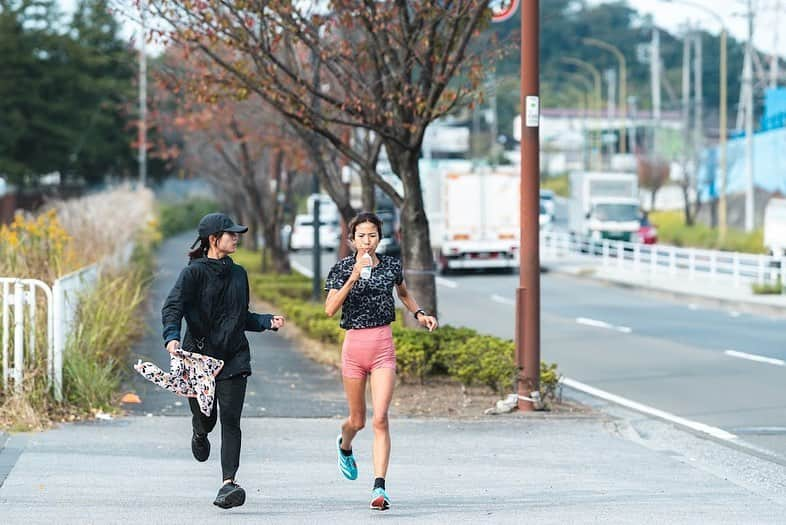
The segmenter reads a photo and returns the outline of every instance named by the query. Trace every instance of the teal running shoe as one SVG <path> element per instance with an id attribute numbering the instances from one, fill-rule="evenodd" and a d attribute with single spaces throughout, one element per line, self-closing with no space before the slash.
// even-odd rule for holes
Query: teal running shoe
<path id="1" fill-rule="evenodd" d="M 372 498 L 370 504 L 370 509 L 374 510 L 383 511 L 390 509 L 390 502 L 389 498 L 384 489 L 380 488 L 375 488 L 372 493 Z"/>
<path id="2" fill-rule="evenodd" d="M 343 454 L 340 447 L 342 442 L 342 436 L 339 434 L 336 441 L 338 460 L 338 465 L 341 472 L 346 479 L 353 480 L 357 479 L 358 474 L 357 465 L 354 456 L 354 454 L 347 456 Z"/>

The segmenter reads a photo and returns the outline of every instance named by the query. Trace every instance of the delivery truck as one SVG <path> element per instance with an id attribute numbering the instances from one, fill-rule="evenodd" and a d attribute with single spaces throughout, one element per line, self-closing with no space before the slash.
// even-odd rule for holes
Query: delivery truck
<path id="1" fill-rule="evenodd" d="M 640 225 L 641 213 L 638 191 L 638 179 L 636 173 L 596 172 L 578 171 L 570 174 L 569 230 L 573 235 L 598 241 L 605 239 L 632 242 L 637 242 Z"/>

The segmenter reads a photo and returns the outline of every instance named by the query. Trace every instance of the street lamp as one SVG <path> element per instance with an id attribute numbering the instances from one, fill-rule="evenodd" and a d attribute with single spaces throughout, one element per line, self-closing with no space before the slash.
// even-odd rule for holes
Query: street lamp
<path id="1" fill-rule="evenodd" d="M 593 38 L 584 38 L 583 43 L 587 45 L 601 48 L 612 52 L 620 63 L 620 77 L 619 81 L 620 87 L 620 116 L 623 123 L 623 130 L 620 136 L 620 153 L 626 153 L 625 125 L 626 115 L 627 87 L 626 62 L 624 55 L 617 47 L 604 41 Z"/>
<path id="2" fill-rule="evenodd" d="M 728 31 L 723 19 L 719 14 L 703 5 L 689 0 L 661 0 L 668 3 L 676 3 L 700 9 L 716 19 L 721 26 L 720 41 L 720 62 L 719 127 L 720 179 L 719 183 L 720 189 L 718 208 L 719 241 L 724 241 L 727 231 L 727 202 L 726 197 L 727 175 L 727 35 Z"/>
<path id="3" fill-rule="evenodd" d="M 594 66 L 588 62 L 579 59 L 574 57 L 562 57 L 560 60 L 565 63 L 579 67 L 589 72 L 593 77 L 595 89 L 595 101 L 594 105 L 595 109 L 600 110 L 602 102 L 601 87 L 601 75 L 599 70 Z M 597 155 L 601 155 L 599 147 Z M 601 167 L 596 165 L 596 169 Z"/>

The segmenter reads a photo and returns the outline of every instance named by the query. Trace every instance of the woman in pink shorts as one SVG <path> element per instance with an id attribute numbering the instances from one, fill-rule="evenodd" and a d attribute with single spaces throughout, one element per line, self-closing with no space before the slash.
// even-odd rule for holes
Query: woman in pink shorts
<path id="1" fill-rule="evenodd" d="M 342 310 L 340 326 L 347 331 L 342 350 L 342 372 L 345 394 L 348 402 L 349 416 L 344 422 L 336 441 L 339 468 L 345 478 L 353 480 L 357 478 L 357 465 L 351 449 L 352 439 L 365 426 L 366 412 L 365 392 L 366 380 L 370 377 L 373 411 L 373 458 L 375 479 L 370 508 L 376 510 L 388 510 L 390 502 L 385 489 L 385 478 L 388 465 L 391 445 L 388 420 L 388 413 L 395 382 L 396 358 L 390 323 L 395 320 L 395 305 L 392 292 L 395 287 L 400 300 L 421 325 L 432 331 L 437 327 L 437 320 L 420 308 L 404 283 L 400 259 L 375 253 L 381 237 L 382 222 L 374 213 L 363 212 L 356 216 L 348 225 L 349 239 L 356 253 L 337 262 L 330 271 L 326 280 L 327 297 L 325 307 L 327 315 L 332 317 L 338 310 Z"/>

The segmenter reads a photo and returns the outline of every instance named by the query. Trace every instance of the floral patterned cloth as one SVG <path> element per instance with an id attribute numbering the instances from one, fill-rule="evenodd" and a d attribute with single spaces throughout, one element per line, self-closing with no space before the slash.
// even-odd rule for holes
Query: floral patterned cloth
<path id="1" fill-rule="evenodd" d="M 142 376 L 159 386 L 171 391 L 180 396 L 196 398 L 200 407 L 200 411 L 207 416 L 211 415 L 215 396 L 215 378 L 219 373 L 224 365 L 222 360 L 200 354 L 179 349 L 170 355 L 170 372 L 165 372 L 151 362 L 144 362 L 140 360 L 133 366 Z"/>

